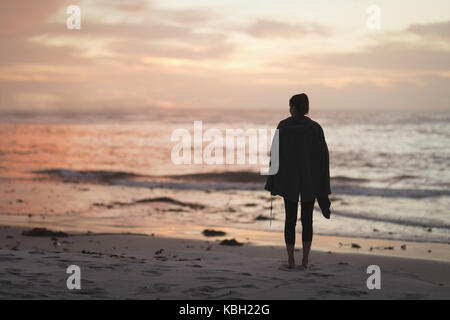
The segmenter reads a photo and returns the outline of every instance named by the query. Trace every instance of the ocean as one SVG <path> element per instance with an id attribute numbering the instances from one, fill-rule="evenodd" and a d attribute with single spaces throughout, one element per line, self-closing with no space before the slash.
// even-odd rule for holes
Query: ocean
<path id="1" fill-rule="evenodd" d="M 208 215 L 208 219 L 218 226 L 225 225 L 243 228 L 262 228 L 280 232 L 283 228 L 284 214 L 282 199 L 274 197 L 275 221 L 268 227 L 269 222 L 263 218 L 269 215 L 269 194 L 263 190 L 265 178 L 259 174 L 260 164 L 193 164 L 174 164 L 171 155 L 176 142 L 170 139 L 174 130 L 185 129 L 193 134 L 194 121 L 202 121 L 204 131 L 213 128 L 225 133 L 227 129 L 272 129 L 288 115 L 286 110 L 198 110 L 150 109 L 144 112 L 107 114 L 25 115 L 5 115 L 0 118 L 0 180 L 48 178 L 62 182 L 77 182 L 127 187 L 131 191 L 137 188 L 189 191 L 190 202 L 198 202 L 215 210 L 190 212 L 199 216 L 196 221 L 202 221 L 201 215 Z M 312 112 L 310 116 L 323 127 L 330 154 L 332 185 L 332 220 L 327 222 L 316 209 L 313 230 L 318 234 L 450 243 L 450 113 L 443 111 L 424 112 L 324 111 Z M 177 219 L 174 212 L 169 219 Z"/>

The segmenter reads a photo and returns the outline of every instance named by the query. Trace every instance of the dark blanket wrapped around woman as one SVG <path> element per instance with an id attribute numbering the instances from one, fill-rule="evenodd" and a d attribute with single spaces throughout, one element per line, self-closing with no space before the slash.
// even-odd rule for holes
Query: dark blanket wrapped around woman
<path id="1" fill-rule="evenodd" d="M 266 181 L 265 190 L 270 191 L 272 195 L 278 195 L 293 201 L 309 201 L 317 199 L 323 215 L 329 220 L 330 214 L 330 201 L 328 195 L 331 194 L 329 162 L 329 153 L 322 127 L 316 122 L 306 116 L 296 117 L 292 116 L 281 121 L 277 127 L 278 140 L 279 146 L 279 167 L 276 174 L 268 176 Z M 275 156 L 271 153 L 271 157 Z"/>

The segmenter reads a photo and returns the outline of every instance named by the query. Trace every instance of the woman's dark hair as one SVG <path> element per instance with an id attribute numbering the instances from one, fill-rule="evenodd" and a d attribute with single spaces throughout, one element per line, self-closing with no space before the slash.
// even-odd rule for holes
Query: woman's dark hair
<path id="1" fill-rule="evenodd" d="M 307 95 L 303 93 L 292 96 L 289 102 L 290 107 L 293 107 L 299 115 L 305 115 L 309 113 L 309 100 Z"/>

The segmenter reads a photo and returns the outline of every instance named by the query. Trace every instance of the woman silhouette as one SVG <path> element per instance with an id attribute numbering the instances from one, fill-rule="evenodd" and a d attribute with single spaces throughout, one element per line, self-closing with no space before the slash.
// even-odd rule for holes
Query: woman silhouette
<path id="1" fill-rule="evenodd" d="M 309 112 L 309 101 L 306 94 L 293 95 L 289 102 L 291 116 L 278 123 L 279 151 L 279 168 L 276 174 L 268 176 L 265 189 L 271 192 L 271 195 L 281 195 L 284 199 L 286 216 L 284 234 L 288 258 L 287 268 L 295 268 L 294 250 L 295 246 L 295 230 L 297 219 L 299 197 L 301 201 L 301 213 L 303 252 L 302 266 L 307 268 L 313 233 L 313 211 L 316 198 L 325 218 L 330 219 L 330 202 L 328 196 L 331 192 L 330 186 L 329 157 L 328 149 L 322 128 L 319 124 L 306 116 Z"/>

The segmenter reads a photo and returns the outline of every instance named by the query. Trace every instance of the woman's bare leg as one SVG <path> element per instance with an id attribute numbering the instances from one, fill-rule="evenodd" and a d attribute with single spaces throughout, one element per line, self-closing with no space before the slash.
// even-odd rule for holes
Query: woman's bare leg
<path id="1" fill-rule="evenodd" d="M 301 201 L 301 211 L 302 231 L 303 253 L 302 266 L 306 268 L 308 267 L 309 257 L 313 235 L 313 214 L 314 204 L 315 200 L 311 201 Z"/>
<path id="2" fill-rule="evenodd" d="M 288 263 L 285 267 L 291 268 L 295 268 L 294 250 L 295 246 L 295 230 L 297 219 L 298 206 L 298 202 L 293 201 L 289 201 L 286 197 L 284 200 L 285 204 L 286 217 L 285 222 L 284 234 L 286 246 L 288 257 Z"/>
<path id="3" fill-rule="evenodd" d="M 295 267 L 295 263 L 294 252 L 295 245 L 290 244 L 286 244 L 286 246 L 288 257 L 288 263 L 287 267 L 289 268 L 293 268 Z"/>
<path id="4" fill-rule="evenodd" d="M 303 253 L 302 266 L 306 268 L 308 267 L 308 263 L 309 255 L 311 247 L 311 241 L 303 241 Z"/>

